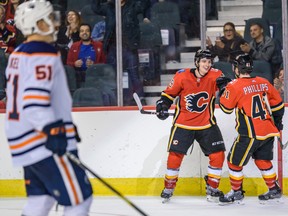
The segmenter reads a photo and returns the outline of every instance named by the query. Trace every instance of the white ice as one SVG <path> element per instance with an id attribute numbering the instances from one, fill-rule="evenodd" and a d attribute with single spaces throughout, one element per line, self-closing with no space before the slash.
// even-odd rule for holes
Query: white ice
<path id="1" fill-rule="evenodd" d="M 259 203 L 257 197 L 245 197 L 243 205 L 233 204 L 222 206 L 216 203 L 210 203 L 206 201 L 205 197 L 187 196 L 173 196 L 169 203 L 163 204 L 160 197 L 126 197 L 130 201 L 145 213 L 150 216 L 214 216 L 212 215 L 221 216 L 288 216 L 288 201 L 287 197 L 283 197 L 282 203 L 268 203 L 264 205 Z M 114 197 L 94 197 L 93 203 L 90 212 L 89 216 L 140 216 L 142 215 L 121 198 L 112 196 Z M 21 210 L 26 201 L 25 198 L 0 198 L 0 216 L 17 216 L 21 215 Z M 53 208 L 49 216 L 63 216 L 63 208 L 60 206 L 56 212 L 56 207 Z"/>

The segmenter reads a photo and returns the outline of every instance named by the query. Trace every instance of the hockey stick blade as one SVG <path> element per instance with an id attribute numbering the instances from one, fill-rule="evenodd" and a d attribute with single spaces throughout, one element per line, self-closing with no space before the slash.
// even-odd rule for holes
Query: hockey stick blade
<path id="1" fill-rule="evenodd" d="M 133 97 L 138 107 L 138 108 L 140 111 L 140 113 L 142 109 L 143 111 L 143 107 L 139 97 L 137 93 L 134 92 L 133 95 Z"/>
<path id="2" fill-rule="evenodd" d="M 71 160 L 74 164 L 78 166 L 85 171 L 87 171 L 93 175 L 95 177 L 108 188 L 116 194 L 128 204 L 141 214 L 143 216 L 149 216 L 144 212 L 138 207 L 134 204 L 128 199 L 124 196 L 117 190 L 113 187 L 97 174 L 88 167 L 81 162 L 80 159 L 73 154 L 69 152 L 66 152 L 65 154 L 69 160 Z"/>
<path id="3" fill-rule="evenodd" d="M 137 93 L 133 93 L 133 97 L 136 103 L 141 114 L 146 114 L 159 115 L 159 112 L 151 111 L 147 111 L 143 109 L 143 106 Z M 172 116 L 175 114 L 171 113 L 167 113 L 170 115 L 168 116 Z"/>
<path id="4" fill-rule="evenodd" d="M 286 148 L 288 145 L 288 141 L 284 144 L 283 145 L 282 141 L 280 137 L 278 137 L 278 141 L 280 144 L 280 146 L 282 150 L 286 149 Z"/>

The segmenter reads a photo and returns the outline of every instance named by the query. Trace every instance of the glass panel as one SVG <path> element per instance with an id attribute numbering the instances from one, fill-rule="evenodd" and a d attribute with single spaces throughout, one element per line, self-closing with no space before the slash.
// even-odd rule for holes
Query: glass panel
<path id="1" fill-rule="evenodd" d="M 139 70 L 140 74 L 143 78 L 143 82 L 146 102 L 149 105 L 155 105 L 155 101 L 159 99 L 161 91 L 164 90 L 170 81 L 173 75 L 178 69 L 192 65 L 193 56 L 190 55 L 194 48 L 192 47 L 195 43 L 198 47 L 200 43 L 199 39 L 200 35 L 199 5 L 199 1 L 165 1 L 151 1 L 151 5 L 148 14 L 149 24 L 142 20 L 140 20 L 140 29 L 141 35 L 140 42 L 140 46 L 138 50 L 139 60 Z"/>
<path id="2" fill-rule="evenodd" d="M 214 67 L 221 69 L 227 77 L 233 77 L 234 73 L 232 69 L 232 64 L 235 58 L 240 54 L 248 53 L 252 57 L 255 62 L 252 74 L 266 78 L 272 83 L 274 78 L 279 72 L 283 60 L 281 52 L 282 48 L 282 17 L 281 0 L 249 1 L 226 1 L 222 0 L 217 2 L 217 15 L 214 20 L 210 20 L 208 10 L 213 8 L 212 5 L 215 1 L 211 0 L 206 0 L 207 18 L 207 48 L 210 49 L 214 56 L 216 57 Z"/>
<path id="3" fill-rule="evenodd" d="M 268 78 L 272 83 L 274 77 L 278 75 L 282 61 L 281 51 L 283 47 L 281 0 L 232 1 L 222 0 L 206 0 L 204 14 L 206 21 L 201 23 L 201 9 L 199 0 L 186 0 L 134 1 L 128 4 L 123 1 L 118 4 L 121 8 L 122 24 L 121 31 L 115 28 L 115 4 L 111 1 L 104 0 L 92 1 L 87 0 L 77 4 L 72 1 L 65 2 L 61 5 L 67 9 L 66 14 L 71 9 L 75 9 L 81 12 L 81 17 L 85 23 L 89 23 L 94 27 L 96 23 L 101 22 L 91 36 L 95 40 L 102 40 L 105 32 L 105 24 L 111 26 L 106 39 L 103 43 L 106 51 L 106 64 L 112 65 L 117 75 L 116 89 L 112 91 L 121 98 L 116 104 L 121 105 L 136 105 L 131 94 L 136 91 L 143 100 L 143 104 L 154 105 L 160 94 L 166 87 L 177 70 L 188 67 L 194 67 L 194 56 L 196 51 L 204 45 L 215 54 L 215 67 L 223 70 L 225 76 L 234 77 L 231 64 L 237 55 L 245 52 L 251 54 L 255 60 L 268 62 L 269 67 L 265 69 L 265 73 L 256 68 L 254 74 Z M 258 55 L 258 51 L 254 53 L 252 38 L 257 36 L 250 34 L 250 25 L 257 22 L 262 26 L 264 35 L 272 38 L 276 50 L 266 58 L 268 51 Z M 105 13 L 103 7 L 109 5 L 111 12 L 104 20 Z M 117 40 L 122 40 L 121 53 L 117 55 Z M 101 6 L 93 11 L 90 3 L 94 4 L 98 2 Z M 205 39 L 200 40 L 200 29 L 204 31 Z M 123 34 L 116 39 L 118 32 Z M 58 1 L 53 1 L 57 8 Z M 151 5 L 146 8 L 148 1 Z M 260 64 L 256 62 L 256 66 L 265 64 Z M 257 74 L 256 69 L 261 71 Z M 256 49 L 261 49 L 258 45 Z M 117 61 L 121 57 L 121 62 Z"/>
<path id="4" fill-rule="evenodd" d="M 52 1 L 55 9 L 62 11 L 63 18 L 63 22 L 59 30 L 56 46 L 62 54 L 62 60 L 65 66 L 69 88 L 73 99 L 73 106 L 81 107 L 82 106 L 117 106 L 117 80 L 116 55 L 108 55 L 108 48 L 112 51 L 116 52 L 115 14 L 113 14 L 106 19 L 107 14 L 111 14 L 110 11 L 115 11 L 115 7 L 114 3 L 100 0 L 96 1 L 87 0 L 75 1 L 70 0 L 68 1 L 61 1 L 61 5 L 58 1 Z M 110 33 L 109 42 L 104 37 L 106 21 L 108 20 L 108 25 L 113 25 Z M 108 47 L 109 43 L 112 48 Z"/>

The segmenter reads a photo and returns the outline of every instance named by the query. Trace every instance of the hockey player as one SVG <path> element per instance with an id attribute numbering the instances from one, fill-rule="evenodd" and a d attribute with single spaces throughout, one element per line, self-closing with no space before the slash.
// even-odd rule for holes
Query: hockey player
<path id="1" fill-rule="evenodd" d="M 66 150 L 77 156 L 76 140 L 80 141 L 76 128 L 73 123 L 71 113 L 71 100 L 61 59 L 55 48 L 50 43 L 55 41 L 58 27 L 60 23 L 60 18 L 53 10 L 51 3 L 45 0 L 32 0 L 21 4 L 17 7 L 15 18 L 16 25 L 27 38 L 26 42 L 22 44 L 10 55 L 6 71 L 7 87 L 6 132 L 14 165 L 23 167 L 27 197 L 27 203 L 22 211 L 22 216 L 47 216 L 55 201 L 64 206 L 64 215 L 75 216 L 87 216 L 92 200 L 92 190 L 91 185 L 84 171 L 70 161 L 65 155 Z"/>
<path id="2" fill-rule="evenodd" d="M 156 104 L 156 109 L 159 113 L 158 118 L 164 121 L 168 116 L 168 110 L 176 97 L 179 97 L 176 109 L 168 145 L 168 153 L 167 168 L 164 183 L 165 187 L 160 196 L 167 200 L 172 196 L 175 188 L 182 160 L 187 151 L 193 145 L 194 139 L 198 142 L 204 155 L 209 157 L 208 175 L 205 176 L 207 200 L 210 201 L 218 200 L 219 196 L 223 194 L 218 188 L 220 180 L 222 168 L 225 156 L 224 157 L 225 145 L 221 133 L 216 123 L 214 112 L 215 101 L 217 88 L 216 83 L 216 79 L 222 75 L 222 71 L 211 68 L 213 62 L 213 58 L 209 50 L 197 50 L 194 61 L 197 68 L 191 68 L 179 70 L 175 75 L 170 83 L 165 90 L 161 93 L 161 97 Z"/>
<path id="3" fill-rule="evenodd" d="M 282 193 L 277 181 L 277 176 L 273 168 L 271 161 L 273 158 L 273 145 L 275 136 L 279 136 L 279 131 L 283 130 L 282 119 L 284 112 L 284 106 L 281 97 L 277 91 L 266 79 L 258 77 L 250 77 L 253 67 L 253 61 L 249 55 L 239 55 L 234 62 L 234 72 L 238 78 L 228 84 L 220 99 L 220 106 L 223 111 L 228 114 L 232 113 L 235 107 L 236 119 L 236 129 L 239 135 L 235 140 L 227 157 L 227 161 L 229 169 L 229 176 L 232 189 L 229 193 L 219 198 L 220 203 L 230 203 L 235 202 L 240 203 L 244 197 L 244 193 L 242 186 L 244 175 L 242 171 L 243 167 L 247 164 L 252 156 L 256 165 L 260 171 L 265 182 L 269 190 L 264 194 L 258 196 L 259 200 L 264 200 L 277 199 L 281 197 Z M 272 116 L 270 116 L 267 103 L 264 101 L 266 95 L 271 106 Z"/>

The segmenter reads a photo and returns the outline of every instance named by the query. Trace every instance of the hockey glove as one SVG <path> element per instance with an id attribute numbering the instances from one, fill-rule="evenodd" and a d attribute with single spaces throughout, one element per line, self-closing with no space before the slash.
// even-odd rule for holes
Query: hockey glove
<path id="1" fill-rule="evenodd" d="M 222 94 L 225 90 L 225 88 L 230 81 L 231 81 L 233 80 L 227 77 L 218 77 L 216 80 L 216 84 L 219 89 L 219 95 L 221 96 Z"/>
<path id="2" fill-rule="evenodd" d="M 169 111 L 169 106 L 161 99 L 157 101 L 156 104 L 156 112 L 160 113 L 158 115 L 157 113 L 157 117 L 161 120 L 164 120 L 168 118 L 169 116 L 168 109 Z"/>
<path id="3" fill-rule="evenodd" d="M 66 151 L 67 145 L 67 140 L 65 126 L 62 120 L 60 120 L 53 123 L 47 125 L 43 128 L 43 132 L 47 135 L 47 140 L 44 146 L 55 154 L 57 154 L 60 156 L 64 155 Z"/>
<path id="4" fill-rule="evenodd" d="M 282 116 L 273 116 L 274 120 L 274 123 L 278 130 L 281 131 L 283 130 Z"/>

